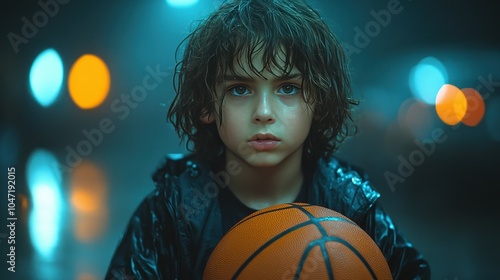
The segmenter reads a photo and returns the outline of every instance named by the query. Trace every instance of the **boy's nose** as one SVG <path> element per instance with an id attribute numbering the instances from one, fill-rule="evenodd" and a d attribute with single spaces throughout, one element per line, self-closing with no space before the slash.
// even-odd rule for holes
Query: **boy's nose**
<path id="1" fill-rule="evenodd" d="M 271 124 L 275 122 L 275 118 L 274 113 L 272 109 L 272 94 L 265 94 L 265 93 L 259 95 L 256 101 L 254 115 L 253 113 L 253 118 L 252 118 L 254 123 L 260 123 L 267 124 L 265 123 Z"/>

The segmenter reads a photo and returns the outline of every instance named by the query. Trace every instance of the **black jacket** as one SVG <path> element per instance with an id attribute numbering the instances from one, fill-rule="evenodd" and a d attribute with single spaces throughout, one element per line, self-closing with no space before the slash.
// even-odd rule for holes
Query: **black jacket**
<path id="1" fill-rule="evenodd" d="M 168 158 L 153 176 L 157 188 L 144 199 L 130 220 L 127 230 L 113 257 L 105 279 L 200 279 L 209 256 L 215 246 L 222 237 L 221 215 L 217 192 L 223 183 L 209 167 L 208 163 L 202 162 L 193 155 L 174 160 Z M 333 158 L 320 160 L 314 167 L 309 185 L 308 194 L 309 203 L 329 208 L 343 214 L 355 222 L 369 234 L 376 242 L 387 260 L 394 279 L 430 279 L 430 267 L 419 252 L 398 232 L 390 218 L 377 202 L 380 194 L 373 189 L 368 181 L 364 180 L 357 171 Z"/>

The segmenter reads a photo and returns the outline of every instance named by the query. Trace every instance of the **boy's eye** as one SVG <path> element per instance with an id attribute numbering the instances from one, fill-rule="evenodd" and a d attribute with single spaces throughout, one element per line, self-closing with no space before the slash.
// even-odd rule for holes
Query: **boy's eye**
<path id="1" fill-rule="evenodd" d="M 238 96 L 245 95 L 250 93 L 248 89 L 244 86 L 235 86 L 231 88 L 227 91 L 233 95 Z"/>
<path id="2" fill-rule="evenodd" d="M 279 93 L 281 94 L 290 95 L 297 94 L 300 89 L 300 88 L 296 86 L 291 84 L 288 84 L 283 86 L 279 89 Z"/>

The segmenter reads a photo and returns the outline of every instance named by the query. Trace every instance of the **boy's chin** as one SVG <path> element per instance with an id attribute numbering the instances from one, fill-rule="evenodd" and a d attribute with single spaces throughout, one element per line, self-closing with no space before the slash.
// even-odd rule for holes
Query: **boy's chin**
<path id="1" fill-rule="evenodd" d="M 284 158 L 283 156 L 275 154 L 269 153 L 256 153 L 249 157 L 242 157 L 241 159 L 245 161 L 246 162 L 248 166 L 256 168 L 269 168 L 274 167 L 281 164 L 283 162 Z"/>
<path id="2" fill-rule="evenodd" d="M 294 161 L 301 162 L 301 150 L 297 150 L 291 154 L 287 153 L 282 150 L 264 151 L 257 151 L 253 150 L 250 152 L 249 150 L 245 150 L 245 153 L 236 153 L 228 149 L 226 151 L 226 161 L 233 161 L 240 162 L 242 166 L 245 166 L 253 168 L 269 168 L 276 167 L 280 165 L 295 165 Z"/>

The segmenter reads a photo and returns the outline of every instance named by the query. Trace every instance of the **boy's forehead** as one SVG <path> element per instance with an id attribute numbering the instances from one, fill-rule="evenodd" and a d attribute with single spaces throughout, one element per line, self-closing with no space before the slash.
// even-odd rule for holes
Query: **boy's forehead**
<path id="1" fill-rule="evenodd" d="M 287 77 L 285 76 L 300 74 L 300 72 L 287 58 L 285 53 L 281 50 L 275 52 L 274 59 L 268 61 L 264 55 L 262 50 L 259 51 L 254 53 L 250 57 L 244 52 L 233 59 L 232 64 L 227 66 L 222 76 L 226 77 L 235 76 L 266 76 L 271 75 L 277 77 Z"/>

